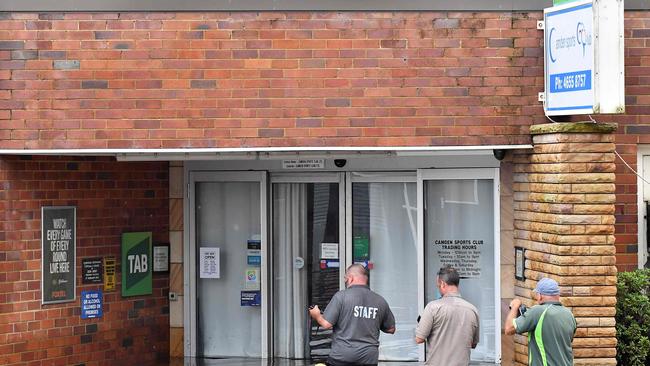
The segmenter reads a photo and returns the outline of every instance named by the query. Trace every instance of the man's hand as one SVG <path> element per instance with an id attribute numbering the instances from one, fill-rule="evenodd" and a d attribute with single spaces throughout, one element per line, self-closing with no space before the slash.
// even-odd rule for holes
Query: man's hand
<path id="1" fill-rule="evenodd" d="M 517 309 L 517 312 L 522 303 L 520 299 L 514 298 L 510 303 L 510 309 Z"/>
<path id="2" fill-rule="evenodd" d="M 309 308 L 309 313 L 312 318 L 316 320 L 319 315 L 320 317 L 321 313 L 321 312 L 317 304 Z"/>
<path id="3" fill-rule="evenodd" d="M 512 335 L 516 333 L 516 327 L 515 329 L 514 319 L 516 319 L 519 311 L 519 307 L 520 307 L 522 303 L 520 299 L 514 298 L 510 303 L 510 309 L 505 321 L 504 327 L 504 331 L 506 335 Z"/>
<path id="4" fill-rule="evenodd" d="M 322 315 L 318 305 L 313 306 L 309 308 L 309 313 L 312 318 L 324 329 L 329 329 L 333 327 L 333 325 L 326 320 L 325 319 Z"/>

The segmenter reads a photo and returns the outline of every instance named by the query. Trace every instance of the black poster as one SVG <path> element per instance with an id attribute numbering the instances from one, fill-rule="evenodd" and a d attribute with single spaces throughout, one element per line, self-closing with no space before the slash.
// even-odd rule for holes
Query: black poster
<path id="1" fill-rule="evenodd" d="M 103 283 L 103 258 L 86 258 L 82 260 L 82 283 L 84 284 Z"/>
<path id="2" fill-rule="evenodd" d="M 76 207 L 64 207 L 42 207 L 42 220 L 41 224 L 42 236 L 42 304 L 75 301 L 75 289 L 76 269 L 75 265 L 76 241 Z"/>

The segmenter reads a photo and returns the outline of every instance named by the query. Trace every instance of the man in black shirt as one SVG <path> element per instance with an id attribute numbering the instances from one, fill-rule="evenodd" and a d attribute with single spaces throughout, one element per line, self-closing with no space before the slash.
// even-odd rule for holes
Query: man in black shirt
<path id="1" fill-rule="evenodd" d="M 360 264 L 353 264 L 346 269 L 345 279 L 346 289 L 336 293 L 322 315 L 317 305 L 310 309 L 310 316 L 322 327 L 326 329 L 333 328 L 333 334 L 331 352 L 328 359 L 327 364 L 331 366 L 374 365 L 378 363 L 379 330 L 392 335 L 395 331 L 395 319 L 387 303 L 384 298 L 370 290 L 368 286 L 368 270 Z"/>

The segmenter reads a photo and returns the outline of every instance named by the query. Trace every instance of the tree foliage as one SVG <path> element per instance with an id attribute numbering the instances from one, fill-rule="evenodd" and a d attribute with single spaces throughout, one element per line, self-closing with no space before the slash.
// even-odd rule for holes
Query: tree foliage
<path id="1" fill-rule="evenodd" d="M 650 300 L 648 296 L 650 292 L 650 269 L 642 269 L 630 272 L 622 272 L 618 274 L 616 316 L 617 346 L 617 359 L 618 365 L 631 366 L 645 366 L 650 365 L 650 316 Z"/>

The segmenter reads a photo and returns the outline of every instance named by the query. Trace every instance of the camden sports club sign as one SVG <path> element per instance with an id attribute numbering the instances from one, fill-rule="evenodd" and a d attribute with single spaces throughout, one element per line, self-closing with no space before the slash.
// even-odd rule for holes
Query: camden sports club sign
<path id="1" fill-rule="evenodd" d="M 147 295 L 152 293 L 152 261 L 151 256 L 152 240 L 152 236 L 151 232 L 136 232 L 132 233 L 122 233 L 122 296 L 128 296 Z"/>
<path id="2" fill-rule="evenodd" d="M 622 1 L 613 1 L 580 0 L 576 1 L 565 1 L 560 5 L 545 9 L 544 13 L 545 53 L 545 100 L 544 107 L 546 115 L 572 115 L 583 114 L 624 113 L 625 108 L 624 97 L 623 38 L 623 8 Z"/>

